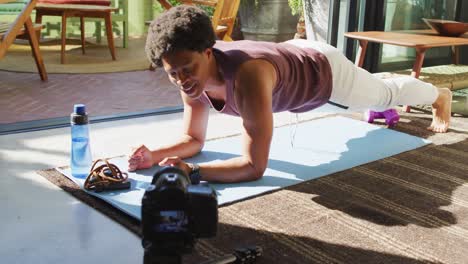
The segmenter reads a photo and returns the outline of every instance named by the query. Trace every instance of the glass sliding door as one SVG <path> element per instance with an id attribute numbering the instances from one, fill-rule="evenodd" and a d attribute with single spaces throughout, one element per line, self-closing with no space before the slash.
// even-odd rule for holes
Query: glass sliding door
<path id="1" fill-rule="evenodd" d="M 349 58 L 353 57 L 354 49 L 353 40 L 348 39 L 343 36 L 345 32 L 353 31 L 357 31 L 357 24 L 359 12 L 360 0 L 335 0 L 331 1 L 329 18 L 329 29 L 327 37 L 327 41 L 330 45 L 334 46 L 340 50 Z"/>
<path id="2" fill-rule="evenodd" d="M 430 28 L 424 23 L 423 18 L 454 20 L 468 22 L 468 0 L 326 0 L 304 0 L 317 5 L 317 3 L 326 4 L 329 10 L 327 19 L 323 19 L 328 26 L 324 27 L 327 42 L 342 51 L 350 60 L 354 60 L 357 52 L 358 46 L 355 40 L 343 37 L 344 32 L 359 31 L 395 31 L 424 30 Z M 414 48 L 406 48 L 390 45 L 385 45 L 369 43 L 366 54 L 364 68 L 372 72 L 392 71 L 412 68 L 416 56 Z M 450 64 L 452 61 L 450 48 L 434 48 L 428 50 L 425 55 L 424 66 Z M 460 62 L 466 64 L 468 60 L 468 47 L 461 47 L 460 52 Z"/>
<path id="3" fill-rule="evenodd" d="M 423 18 L 429 18 L 455 20 L 456 9 L 457 5 L 457 0 L 386 0 L 384 6 L 384 31 L 399 31 L 428 29 L 429 27 L 424 23 Z M 414 49 L 394 46 L 390 45 L 382 45 L 377 71 L 386 71 L 402 69 L 411 67 L 414 61 L 416 55 Z M 429 49 L 425 58 L 425 66 L 446 63 L 450 63 L 450 48 Z"/>

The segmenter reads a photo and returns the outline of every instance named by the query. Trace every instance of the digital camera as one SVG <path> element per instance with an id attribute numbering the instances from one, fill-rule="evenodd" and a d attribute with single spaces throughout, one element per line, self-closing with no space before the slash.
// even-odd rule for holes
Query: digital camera
<path id="1" fill-rule="evenodd" d="M 190 179 L 182 170 L 176 167 L 163 167 L 153 175 L 152 182 L 146 190 L 142 200 L 142 244 L 145 250 L 144 263 L 181 263 L 181 255 L 191 252 L 195 244 L 197 238 L 204 238 L 213 237 L 217 234 L 218 214 L 218 205 L 216 192 L 207 183 L 191 184 Z"/>

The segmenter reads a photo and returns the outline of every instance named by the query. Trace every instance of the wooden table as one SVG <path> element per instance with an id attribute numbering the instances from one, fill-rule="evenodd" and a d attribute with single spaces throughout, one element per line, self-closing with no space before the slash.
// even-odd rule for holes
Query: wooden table
<path id="1" fill-rule="evenodd" d="M 82 52 L 85 53 L 85 40 L 84 19 L 85 17 L 92 18 L 103 18 L 105 22 L 108 44 L 113 61 L 116 60 L 114 41 L 112 29 L 111 13 L 116 11 L 118 9 L 114 7 L 91 5 L 61 4 L 37 4 L 36 9 L 36 23 L 40 24 L 42 21 L 42 16 L 62 16 L 61 35 L 61 63 L 65 64 L 66 29 L 66 21 L 68 17 L 80 17 L 81 27 L 81 32 Z"/>
<path id="2" fill-rule="evenodd" d="M 355 32 L 350 32 L 343 34 L 347 37 L 359 40 L 359 48 L 355 64 L 362 68 L 368 43 L 369 42 L 373 42 L 413 48 L 416 50 L 416 56 L 411 75 L 416 78 L 419 77 L 423 62 L 426 50 L 437 47 L 452 47 L 453 61 L 454 64 L 459 64 L 459 46 L 468 45 L 468 35 L 466 34 L 461 37 L 451 37 L 441 36 L 431 30 L 415 30 L 411 31 L 401 31 L 387 32 L 377 31 Z"/>

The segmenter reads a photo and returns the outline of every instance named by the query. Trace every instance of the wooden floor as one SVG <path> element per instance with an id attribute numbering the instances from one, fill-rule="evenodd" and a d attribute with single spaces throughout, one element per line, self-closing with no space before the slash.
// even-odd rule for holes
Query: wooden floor
<path id="1" fill-rule="evenodd" d="M 169 82 L 166 75 L 160 68 L 155 71 L 139 71 L 119 73 L 93 74 L 49 74 L 49 80 L 45 82 L 41 81 L 37 73 L 23 73 L 0 71 L 0 124 L 9 124 L 17 122 L 30 121 L 69 116 L 75 103 L 82 103 L 87 105 L 87 110 L 91 116 L 113 115 L 131 112 L 145 111 L 165 107 L 177 106 L 182 104 L 178 89 Z"/>

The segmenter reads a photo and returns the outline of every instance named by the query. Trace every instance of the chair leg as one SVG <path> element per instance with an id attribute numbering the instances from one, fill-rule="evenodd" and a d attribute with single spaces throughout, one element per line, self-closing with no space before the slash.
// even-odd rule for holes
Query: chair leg
<path id="1" fill-rule="evenodd" d="M 85 25 L 84 18 L 82 15 L 80 18 L 81 35 L 82 54 L 85 54 Z"/>
<path id="2" fill-rule="evenodd" d="M 129 34 L 128 29 L 129 31 L 128 26 L 128 22 L 126 21 L 121 22 L 123 23 L 123 33 L 124 31 L 123 38 L 123 46 L 124 48 L 128 48 Z"/>
<path id="3" fill-rule="evenodd" d="M 61 64 L 65 64 L 65 56 L 66 38 L 66 27 L 67 15 L 65 12 L 62 16 L 62 21 L 61 38 Z"/>
<path id="4" fill-rule="evenodd" d="M 101 43 L 101 36 L 102 32 L 101 21 L 97 21 L 96 23 L 95 21 L 96 41 L 97 43 Z"/>
<path id="5" fill-rule="evenodd" d="M 28 18 L 25 23 L 25 27 L 33 55 L 37 67 L 41 78 L 41 80 L 46 81 L 48 80 L 47 72 L 46 71 L 41 53 L 40 54 L 39 43 L 37 37 L 36 32 L 34 29 L 31 18 Z"/>
<path id="6" fill-rule="evenodd" d="M 107 13 L 105 16 L 105 22 L 107 37 L 108 44 L 111 54 L 113 60 L 116 60 L 115 50 L 113 34 L 112 29 L 111 13 Z"/>

